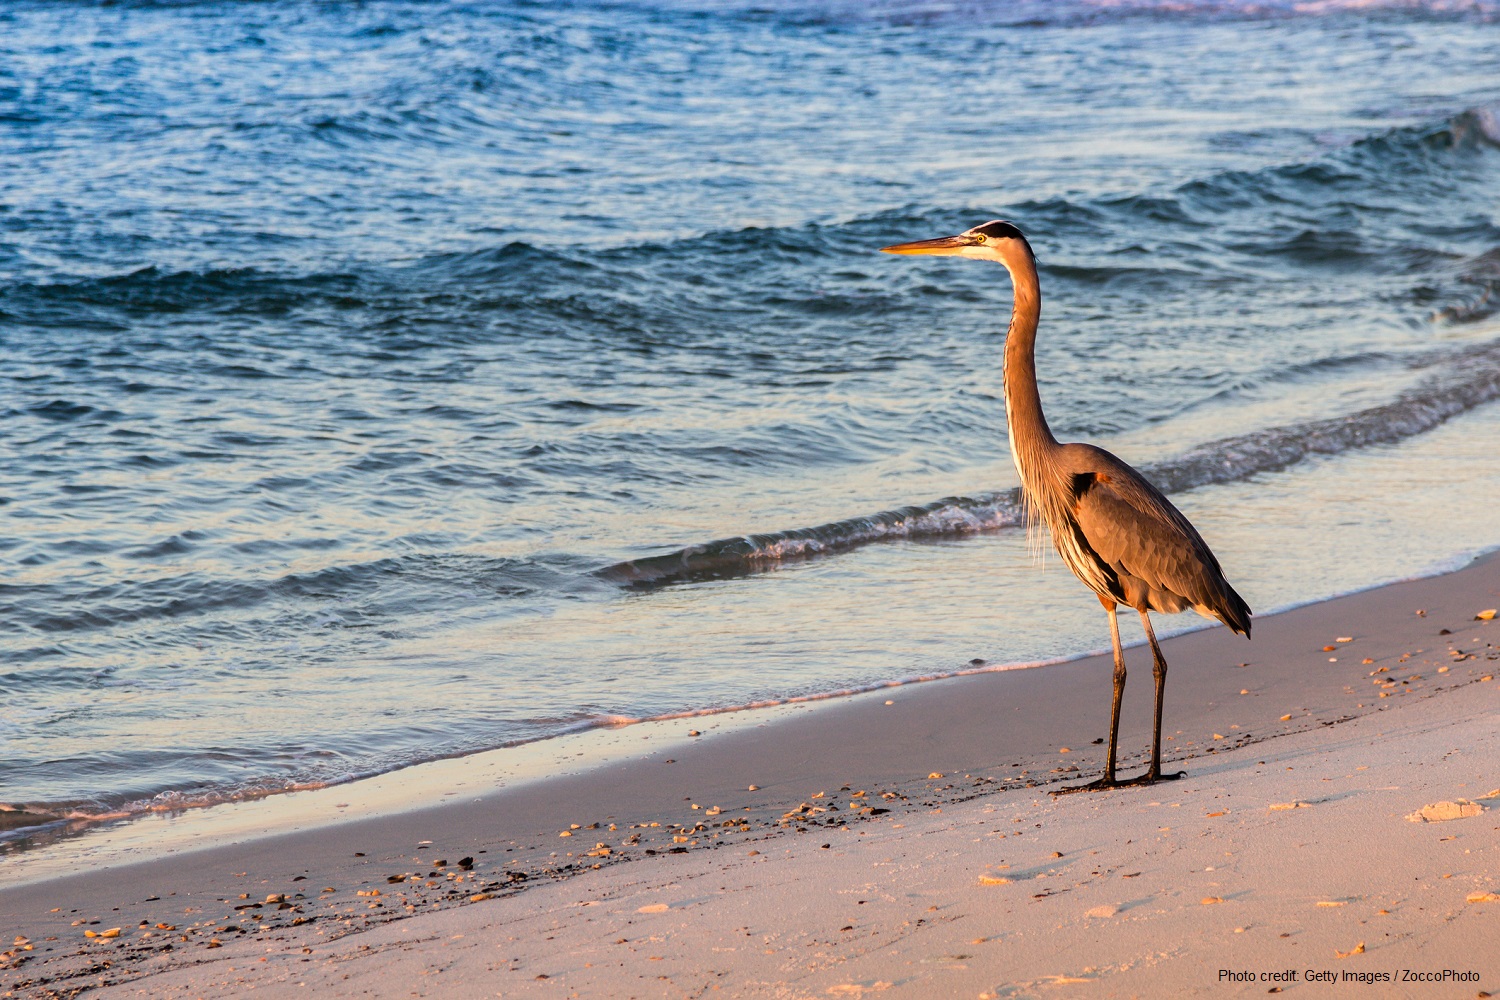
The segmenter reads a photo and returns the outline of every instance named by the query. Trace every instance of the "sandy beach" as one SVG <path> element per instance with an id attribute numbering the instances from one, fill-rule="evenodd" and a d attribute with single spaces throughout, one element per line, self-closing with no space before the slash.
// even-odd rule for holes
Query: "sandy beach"
<path id="1" fill-rule="evenodd" d="M 1454 573 L 1389 586 L 1259 619 L 1252 644 L 1218 627 L 1169 639 L 1168 756 L 1188 777 L 1148 788 L 1053 798 L 1048 790 L 1099 768 L 1109 689 L 1107 658 L 929 682 L 827 702 L 753 726 L 711 718 L 654 724 L 670 742 L 627 760 L 444 805 L 338 821 L 0 889 L 0 922 L 8 945 L 0 991 L 4 996 L 396 996 L 1141 996 L 1187 995 L 1486 996 L 1500 986 L 1500 885 L 1495 863 L 1500 840 L 1500 632 L 1479 614 L 1500 604 L 1500 557 L 1491 554 Z M 1149 736 L 1149 662 L 1134 648 L 1122 732 L 1127 772 L 1140 764 Z"/>
<path id="2" fill-rule="evenodd" d="M 0 997 L 853 997 L 1500 996 L 1500 625 L 1500 0 L 897 0 L 209 3 L 10 3 L 0 13 L 0 913 Z M 1154 616 L 1171 667 L 1163 725 L 1141 622 L 1103 613 L 1095 595 L 1215 615 Z M 1182 780 L 1073 795 L 1116 758 L 1119 779 L 1182 770 Z M 1122 632 L 1130 667 L 1122 714 L 1112 681 Z"/>

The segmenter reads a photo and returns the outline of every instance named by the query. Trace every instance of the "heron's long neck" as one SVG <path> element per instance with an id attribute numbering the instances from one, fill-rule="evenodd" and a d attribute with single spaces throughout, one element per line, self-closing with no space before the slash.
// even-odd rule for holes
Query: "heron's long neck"
<path id="1" fill-rule="evenodd" d="M 1004 393 L 1012 455 L 1024 487 L 1033 501 L 1039 501 L 1051 493 L 1044 481 L 1045 471 L 1055 465 L 1046 460 L 1060 447 L 1046 422 L 1037 385 L 1034 348 L 1040 312 L 1040 292 L 1036 268 L 1030 254 L 1023 250 L 1007 256 L 1004 262 L 1011 275 L 1014 292 L 1013 312 L 1004 351 Z"/>

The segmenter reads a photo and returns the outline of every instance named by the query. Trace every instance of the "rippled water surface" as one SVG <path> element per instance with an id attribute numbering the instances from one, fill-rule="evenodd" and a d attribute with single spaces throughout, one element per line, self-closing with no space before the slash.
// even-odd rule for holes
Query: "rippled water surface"
<path id="1" fill-rule="evenodd" d="M 1492 500 L 1500 486 L 1500 8 L 1490 4 L 1066 2 L 1042 4 L 10 4 L 0 11 L 0 802 L 55 818 L 126 814 L 345 779 L 597 723 L 809 695 L 963 668 L 1069 656 L 1108 642 L 1096 601 L 1056 564 L 1034 566 L 1019 524 L 998 370 L 1011 293 L 1003 269 L 966 261 L 892 258 L 875 249 L 1005 216 L 1029 232 L 1046 295 L 1037 366 L 1057 435 L 1100 443 L 1147 470 L 1202 527 L 1237 588 L 1261 611 L 1421 571 L 1500 541 Z"/>

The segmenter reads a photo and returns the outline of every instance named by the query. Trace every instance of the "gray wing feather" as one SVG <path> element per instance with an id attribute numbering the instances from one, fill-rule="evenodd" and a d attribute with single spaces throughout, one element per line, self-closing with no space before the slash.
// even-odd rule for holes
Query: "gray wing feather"
<path id="1" fill-rule="evenodd" d="M 1224 578 L 1217 559 L 1191 523 L 1166 498 L 1134 470 L 1108 452 L 1089 446 L 1076 446 L 1075 456 L 1085 459 L 1090 471 L 1074 476 L 1078 485 L 1074 510 L 1079 531 L 1091 549 L 1118 576 L 1125 603 L 1137 605 L 1143 601 L 1162 611 L 1177 611 L 1189 606 L 1206 609 L 1240 632 L 1249 630 L 1249 608 Z"/>

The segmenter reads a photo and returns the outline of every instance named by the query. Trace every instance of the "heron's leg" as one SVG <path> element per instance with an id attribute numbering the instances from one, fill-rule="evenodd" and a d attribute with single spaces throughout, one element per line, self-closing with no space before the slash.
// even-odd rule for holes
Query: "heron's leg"
<path id="1" fill-rule="evenodd" d="M 1106 782 L 1113 784 L 1116 779 L 1117 739 L 1126 675 L 1126 670 L 1119 632 L 1116 607 L 1112 600 L 1105 604 L 1109 618 L 1114 657 L 1113 693 L 1111 719 L 1106 768 L 1104 778 Z M 1101 603 L 1105 603 L 1105 599 L 1101 598 Z"/>
<path id="2" fill-rule="evenodd" d="M 1151 761 L 1149 771 L 1140 779 L 1148 783 L 1158 780 L 1173 780 L 1184 776 L 1186 772 L 1161 773 L 1161 735 L 1164 699 L 1164 687 L 1167 670 L 1167 664 L 1162 654 L 1147 611 L 1141 608 L 1139 612 L 1145 632 L 1148 638 L 1154 661 L 1153 671 L 1155 683 L 1155 698 L 1153 740 Z"/>
<path id="3" fill-rule="evenodd" d="M 1116 776 L 1117 739 L 1126 675 L 1126 670 L 1119 632 L 1116 605 L 1113 600 L 1100 595 L 1099 600 L 1108 612 L 1114 657 L 1113 690 L 1110 731 L 1105 772 L 1101 778 L 1088 784 L 1065 787 L 1056 791 L 1053 795 L 1079 791 L 1108 789 L 1120 786 Z M 1160 702 L 1160 679 L 1158 679 L 1158 706 Z"/>

